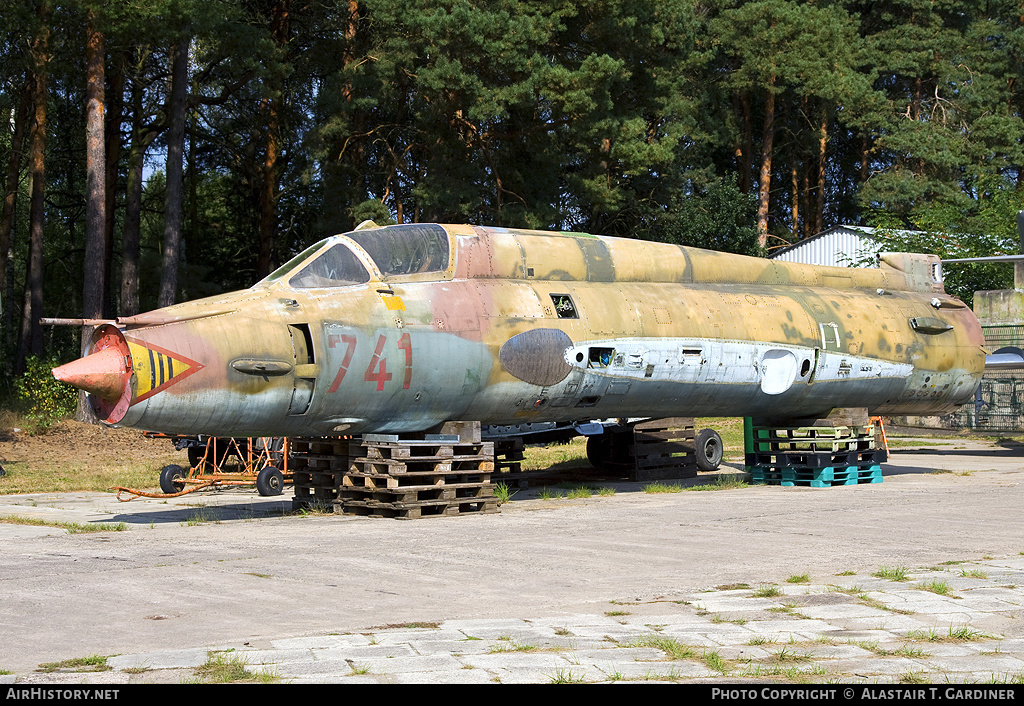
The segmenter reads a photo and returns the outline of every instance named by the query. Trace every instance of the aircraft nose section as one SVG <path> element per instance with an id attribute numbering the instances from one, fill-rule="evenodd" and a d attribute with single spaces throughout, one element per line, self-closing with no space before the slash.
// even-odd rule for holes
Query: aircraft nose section
<path id="1" fill-rule="evenodd" d="M 54 377 L 88 393 L 90 403 L 100 418 L 109 423 L 115 423 L 121 420 L 130 405 L 132 396 L 130 383 L 133 369 L 131 353 L 121 332 L 115 326 L 105 325 L 97 328 L 93 335 L 90 353 L 84 357 L 61 366 L 52 370 Z"/>

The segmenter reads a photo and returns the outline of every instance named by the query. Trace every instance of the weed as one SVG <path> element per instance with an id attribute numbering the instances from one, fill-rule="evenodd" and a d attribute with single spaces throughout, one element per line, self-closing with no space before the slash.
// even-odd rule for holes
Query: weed
<path id="1" fill-rule="evenodd" d="M 731 584 L 721 585 L 715 587 L 715 589 L 720 591 L 739 590 L 744 590 L 750 588 L 749 584 L 743 583 L 735 583 Z"/>
<path id="2" fill-rule="evenodd" d="M 333 504 L 320 500 L 306 501 L 309 502 L 308 506 L 303 506 L 293 513 L 303 517 L 319 517 L 333 514 Z"/>
<path id="3" fill-rule="evenodd" d="M 113 523 L 90 523 L 86 524 L 71 522 L 54 522 L 36 518 L 29 518 L 10 515 L 0 516 L 0 522 L 12 524 L 39 526 L 49 526 L 64 529 L 70 534 L 98 532 L 127 531 L 129 526 L 125 522 Z"/>
<path id="4" fill-rule="evenodd" d="M 983 571 L 979 569 L 974 569 L 968 570 L 964 569 L 966 570 L 961 570 L 961 576 L 966 578 L 987 579 L 987 574 Z"/>
<path id="5" fill-rule="evenodd" d="M 498 501 L 499 505 L 509 501 L 519 490 L 512 490 L 510 486 L 502 480 L 494 486 L 494 494 Z"/>
<path id="6" fill-rule="evenodd" d="M 499 653 L 516 652 L 533 652 L 539 648 L 535 645 L 525 644 L 516 641 L 510 637 L 499 638 L 499 644 L 494 645 L 490 648 L 489 652 L 493 654 Z"/>
<path id="7" fill-rule="evenodd" d="M 624 616 L 629 615 L 632 613 L 625 611 L 606 611 L 605 616 L 609 617 Z"/>
<path id="8" fill-rule="evenodd" d="M 616 494 L 615 489 L 610 487 L 601 487 L 597 489 L 597 496 L 611 496 Z"/>
<path id="9" fill-rule="evenodd" d="M 629 647 L 647 647 L 661 650 L 667 654 L 671 659 L 676 660 L 691 659 L 694 655 L 693 648 L 684 644 L 673 638 L 654 634 L 641 636 L 626 646 Z"/>
<path id="10" fill-rule="evenodd" d="M 735 476 L 719 475 L 710 483 L 706 483 L 689 487 L 684 490 L 690 491 L 711 491 L 739 489 L 749 487 L 744 476 Z"/>
<path id="11" fill-rule="evenodd" d="M 19 402 L 28 406 L 27 418 L 36 424 L 39 430 L 44 430 L 56 422 L 74 415 L 78 401 L 78 393 L 75 388 L 54 378 L 50 370 L 61 363 L 54 357 L 46 359 L 31 356 L 25 359 L 25 372 L 14 381 L 15 394 Z"/>
<path id="12" fill-rule="evenodd" d="M 927 680 L 921 672 L 908 672 L 903 674 L 899 678 L 898 683 L 905 684 L 920 684 L 927 683 Z"/>
<path id="13" fill-rule="evenodd" d="M 810 656 L 806 654 L 798 654 L 792 651 L 788 647 L 783 647 L 782 649 L 772 655 L 773 660 L 780 663 L 787 662 L 801 662 L 810 661 Z"/>
<path id="14" fill-rule="evenodd" d="M 553 676 L 550 677 L 550 683 L 555 684 L 564 684 L 581 683 L 585 680 L 582 674 L 577 675 L 570 669 L 566 670 L 558 669 Z"/>
<path id="15" fill-rule="evenodd" d="M 662 674 L 649 671 L 645 672 L 642 678 L 643 681 L 677 681 L 685 677 L 677 671 L 676 667 L 672 667 L 668 673 Z"/>
<path id="16" fill-rule="evenodd" d="M 752 597 L 768 598 L 781 596 L 785 594 L 776 586 L 771 584 L 763 585 L 752 593 Z"/>
<path id="17" fill-rule="evenodd" d="M 686 489 L 679 485 L 659 482 L 655 482 L 645 485 L 643 488 L 643 492 L 648 493 L 675 493 L 682 492 Z"/>
<path id="18" fill-rule="evenodd" d="M 803 584 L 810 583 L 810 578 L 809 574 L 801 574 L 799 575 L 793 575 L 786 579 L 787 583 L 799 584 Z"/>
<path id="19" fill-rule="evenodd" d="M 928 642 L 958 642 L 983 639 L 992 639 L 992 636 L 979 632 L 968 626 L 955 627 L 951 625 L 945 635 L 934 628 L 930 628 L 927 632 L 918 630 L 908 633 L 907 638 L 915 640 L 922 640 Z"/>
<path id="20" fill-rule="evenodd" d="M 845 571 L 836 573 L 835 575 L 838 576 L 849 576 L 856 575 L 856 572 L 852 570 L 847 570 Z"/>
<path id="21" fill-rule="evenodd" d="M 719 673 L 724 674 L 729 671 L 729 666 L 725 659 L 716 651 L 708 651 L 703 654 L 701 659 L 708 668 Z"/>
<path id="22" fill-rule="evenodd" d="M 543 500 L 548 500 L 561 497 L 560 493 L 547 487 L 542 487 L 539 493 L 539 498 Z"/>
<path id="23" fill-rule="evenodd" d="M 93 655 L 85 657 L 68 659 L 58 662 L 44 663 L 39 665 L 39 671 L 50 673 L 55 671 L 62 670 L 81 672 L 91 672 L 108 671 L 112 668 L 106 664 L 107 657 L 98 655 Z"/>
<path id="24" fill-rule="evenodd" d="M 900 582 L 909 580 L 908 570 L 906 567 L 899 566 L 895 567 L 881 567 L 871 575 L 875 577 Z"/>
<path id="25" fill-rule="evenodd" d="M 184 526 L 194 526 L 214 520 L 214 516 L 211 513 L 208 508 L 201 508 L 192 511 L 187 518 L 181 525 Z"/>
<path id="26" fill-rule="evenodd" d="M 919 584 L 915 587 L 921 590 L 931 592 L 944 596 L 949 594 L 950 590 L 948 583 L 941 581 L 934 580 L 924 584 Z"/>
<path id="27" fill-rule="evenodd" d="M 571 489 L 567 494 L 568 499 L 590 498 L 593 494 L 593 489 L 587 486 L 578 486 Z"/>
<path id="28" fill-rule="evenodd" d="M 828 587 L 829 592 L 833 592 L 844 593 L 854 595 L 863 593 L 863 589 L 856 585 L 845 587 L 833 584 Z"/>

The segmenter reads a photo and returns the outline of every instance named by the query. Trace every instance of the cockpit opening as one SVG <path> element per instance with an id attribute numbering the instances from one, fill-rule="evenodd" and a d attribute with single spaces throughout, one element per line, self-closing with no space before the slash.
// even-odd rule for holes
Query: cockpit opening
<path id="1" fill-rule="evenodd" d="M 407 224 L 356 232 L 348 234 L 355 242 L 367 252 L 385 277 L 445 271 L 449 266 L 450 252 L 448 233 L 443 227 L 435 224 Z"/>
<path id="2" fill-rule="evenodd" d="M 289 280 L 291 287 L 299 288 L 338 287 L 365 283 L 369 281 L 369 274 L 347 243 L 338 243 L 320 255 Z"/>

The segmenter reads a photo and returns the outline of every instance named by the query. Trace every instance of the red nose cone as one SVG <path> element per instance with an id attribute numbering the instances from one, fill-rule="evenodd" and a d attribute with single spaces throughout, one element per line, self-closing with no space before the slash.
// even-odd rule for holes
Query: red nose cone
<path id="1" fill-rule="evenodd" d="M 130 374 L 125 363 L 124 355 L 115 347 L 103 349 L 54 369 L 53 374 L 55 378 L 87 392 L 109 403 L 116 403 L 121 397 L 129 379 Z"/>
<path id="2" fill-rule="evenodd" d="M 121 332 L 115 326 L 105 325 L 96 329 L 92 337 L 91 354 L 52 370 L 55 378 L 89 393 L 89 401 L 102 420 L 115 424 L 122 419 L 132 401 L 131 381 L 133 366 L 130 350 Z"/>

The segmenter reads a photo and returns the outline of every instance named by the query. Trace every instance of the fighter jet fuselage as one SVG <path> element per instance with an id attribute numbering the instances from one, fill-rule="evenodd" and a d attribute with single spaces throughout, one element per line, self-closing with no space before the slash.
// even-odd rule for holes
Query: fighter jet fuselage
<path id="1" fill-rule="evenodd" d="M 55 370 L 55 375 L 89 391 L 92 404 L 105 423 L 173 434 L 223 436 L 308 436 L 430 430 L 449 420 L 471 420 L 493 425 L 632 417 L 697 416 L 820 417 L 839 407 L 865 407 L 875 414 L 940 414 L 971 400 L 985 365 L 981 328 L 971 309 L 943 292 L 937 257 L 905 254 L 884 255 L 879 269 L 816 267 L 622 238 L 456 225 L 413 224 L 359 229 L 318 243 L 248 290 L 181 304 L 97 326 L 91 355 Z"/>

